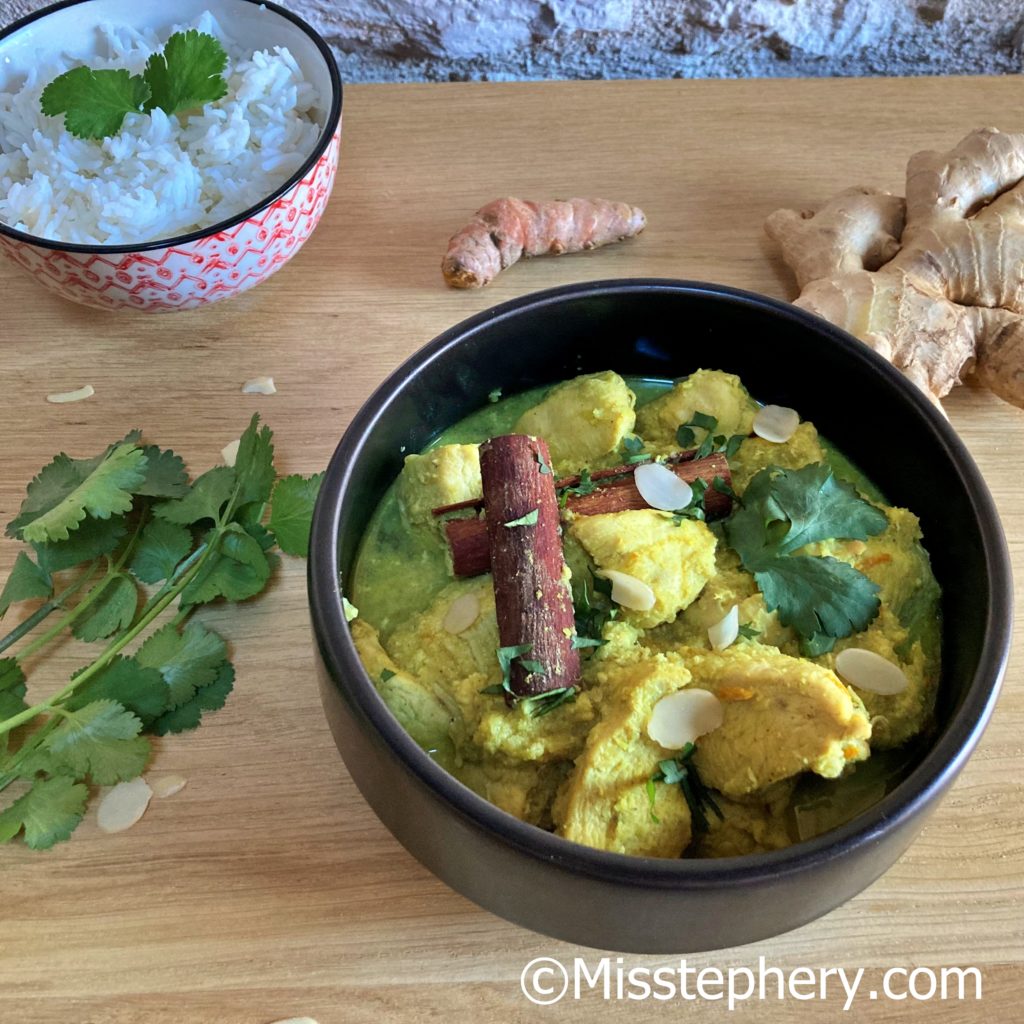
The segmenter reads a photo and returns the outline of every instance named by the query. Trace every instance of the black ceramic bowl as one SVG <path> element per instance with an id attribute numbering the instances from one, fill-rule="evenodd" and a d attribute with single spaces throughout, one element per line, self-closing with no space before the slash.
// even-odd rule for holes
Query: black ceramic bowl
<path id="1" fill-rule="evenodd" d="M 309 591 L 326 714 L 345 763 L 362 794 L 400 842 L 446 883 L 497 915 L 560 939 L 628 952 L 686 953 L 750 942 L 800 926 L 846 901 L 882 874 L 905 850 L 963 766 L 983 731 L 997 695 L 1010 640 L 1011 580 L 1005 543 L 995 509 L 980 473 L 947 421 L 898 372 L 852 337 L 791 305 L 721 286 L 664 280 L 627 280 L 578 285 L 523 297 L 473 317 L 434 340 L 391 375 L 356 415 L 330 462 L 315 513 L 309 563 Z M 401 467 L 404 451 L 419 451 L 442 429 L 482 405 L 496 386 L 506 394 L 609 367 L 623 374 L 678 378 L 700 366 L 737 372 L 758 400 L 794 407 L 867 471 L 893 502 L 917 512 L 944 596 L 944 665 L 935 742 L 902 783 L 882 801 L 841 828 L 784 850 L 723 860 L 658 860 L 603 852 L 577 845 L 514 819 L 460 784 L 417 747 L 380 700 L 356 653 L 343 615 L 339 583 L 348 579 L 368 518 Z"/>

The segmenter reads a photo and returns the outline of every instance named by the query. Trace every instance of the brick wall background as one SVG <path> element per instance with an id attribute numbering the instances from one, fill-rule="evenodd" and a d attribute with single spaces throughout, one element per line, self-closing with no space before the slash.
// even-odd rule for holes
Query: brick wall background
<path id="1" fill-rule="evenodd" d="M 894 75 L 1020 72 L 1024 67 L 1024 2 L 1020 0 L 282 0 L 316 26 L 333 45 L 347 81 L 470 80 L 536 78 Z M 44 0 L 0 0 L 0 24 L 45 5 Z"/>

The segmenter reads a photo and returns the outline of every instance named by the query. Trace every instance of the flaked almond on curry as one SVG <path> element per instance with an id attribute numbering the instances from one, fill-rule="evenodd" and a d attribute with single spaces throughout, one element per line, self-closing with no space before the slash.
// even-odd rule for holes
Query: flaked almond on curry
<path id="1" fill-rule="evenodd" d="M 780 848 L 828 830 L 877 801 L 899 778 L 931 724 L 939 671 L 939 593 L 913 512 L 890 506 L 876 487 L 793 409 L 757 403 L 734 374 L 700 369 L 677 383 L 595 373 L 505 399 L 495 391 L 486 406 L 446 431 L 430 449 L 410 456 L 367 529 L 347 596 L 352 633 L 366 670 L 398 720 L 426 751 L 462 782 L 508 813 L 575 842 L 630 855 L 720 857 Z"/>

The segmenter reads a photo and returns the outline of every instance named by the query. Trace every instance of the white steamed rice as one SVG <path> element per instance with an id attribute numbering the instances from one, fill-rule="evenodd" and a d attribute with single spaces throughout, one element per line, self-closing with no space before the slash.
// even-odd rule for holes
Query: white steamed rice
<path id="1" fill-rule="evenodd" d="M 0 221 L 35 236 L 65 242 L 91 244 L 134 244 L 169 238 L 223 221 L 262 201 L 297 170 L 313 150 L 320 132 L 321 99 L 285 46 L 244 56 L 227 38 L 208 11 L 191 24 L 176 27 L 163 38 L 111 25 L 99 26 L 108 55 L 87 61 L 66 58 L 32 70 L 24 81 L 6 84 L 14 91 L 0 91 Z M 193 27 L 216 36 L 228 52 L 228 95 L 191 116 L 169 116 L 157 107 L 150 114 L 128 114 L 118 136 L 98 141 L 78 139 L 63 129 L 63 117 L 45 117 L 40 108 L 40 92 L 58 75 L 85 62 L 94 69 L 119 66 L 141 74 L 147 59 L 175 31 Z"/>

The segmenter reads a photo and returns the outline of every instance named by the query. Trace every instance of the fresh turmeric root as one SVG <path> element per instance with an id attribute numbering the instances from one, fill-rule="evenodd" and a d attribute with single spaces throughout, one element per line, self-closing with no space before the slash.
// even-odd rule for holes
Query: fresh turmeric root
<path id="1" fill-rule="evenodd" d="M 839 193 L 817 211 L 778 210 L 766 220 L 766 232 L 780 244 L 783 259 L 794 270 L 801 292 L 796 304 L 843 327 L 885 357 L 936 402 L 969 375 L 1008 402 L 1024 409 L 1024 134 L 1006 134 L 989 127 L 972 132 L 948 153 L 925 151 L 912 156 L 907 167 L 906 199 L 870 189 L 856 188 Z"/>
<path id="2" fill-rule="evenodd" d="M 495 200 L 477 211 L 471 222 L 450 240 L 441 268 L 447 285 L 457 288 L 485 287 L 501 271 L 524 257 L 580 251 L 594 248 L 637 235 L 647 225 L 643 211 L 627 204 L 598 199 L 574 199 L 533 202 L 510 197 Z"/>

